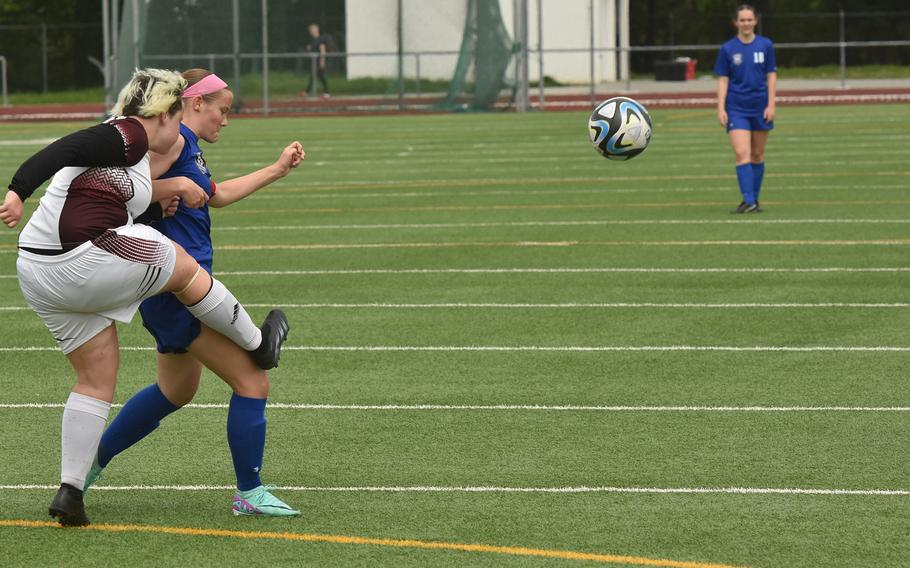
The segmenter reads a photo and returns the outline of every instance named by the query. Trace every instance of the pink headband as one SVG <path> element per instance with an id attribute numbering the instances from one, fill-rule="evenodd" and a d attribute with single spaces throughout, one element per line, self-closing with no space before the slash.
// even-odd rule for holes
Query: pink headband
<path id="1" fill-rule="evenodd" d="M 229 86 L 215 74 L 210 74 L 205 77 L 183 91 L 181 98 L 189 98 L 197 96 L 202 96 L 213 93 Z"/>

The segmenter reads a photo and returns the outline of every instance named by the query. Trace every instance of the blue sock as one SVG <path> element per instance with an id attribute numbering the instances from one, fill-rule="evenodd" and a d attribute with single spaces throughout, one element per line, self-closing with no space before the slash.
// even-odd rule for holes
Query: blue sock
<path id="1" fill-rule="evenodd" d="M 130 398 L 103 434 L 98 449 L 98 462 L 100 466 L 105 467 L 113 457 L 135 444 L 157 428 L 162 419 L 180 408 L 172 404 L 163 394 L 157 384 L 151 384 Z"/>
<path id="2" fill-rule="evenodd" d="M 753 188 L 756 202 L 758 201 L 764 174 L 765 166 L 764 162 L 760 163 L 753 163 L 751 164 L 753 179 Z"/>
<path id="3" fill-rule="evenodd" d="M 741 193 L 743 197 L 743 201 L 748 204 L 754 204 L 756 200 L 754 192 L 754 182 L 751 164 L 747 163 L 736 166 L 736 173 Z"/>
<path id="4" fill-rule="evenodd" d="M 235 392 L 230 401 L 227 422 L 227 436 L 237 480 L 237 486 L 240 491 L 247 491 L 258 487 L 261 483 L 259 472 L 262 466 L 266 433 L 266 422 L 265 413 L 266 399 L 258 399 L 239 396 Z"/>

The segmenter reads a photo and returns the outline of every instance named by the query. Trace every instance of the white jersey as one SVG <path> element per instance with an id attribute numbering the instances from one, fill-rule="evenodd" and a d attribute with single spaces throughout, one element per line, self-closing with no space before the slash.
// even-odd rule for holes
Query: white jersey
<path id="1" fill-rule="evenodd" d="M 87 225 L 100 228 L 99 223 L 107 226 L 102 228 L 113 228 L 132 224 L 133 220 L 147 209 L 151 200 L 152 188 L 148 153 L 136 165 L 128 167 L 66 167 L 55 175 L 45 193 L 41 198 L 37 209 L 31 217 L 19 237 L 19 246 L 36 249 L 62 250 L 78 244 L 66 236 L 83 234 L 81 227 Z M 76 195 L 81 191 L 85 195 Z M 72 227 L 77 223 L 80 227 Z"/>
<path id="2" fill-rule="evenodd" d="M 149 207 L 152 194 L 147 135 L 141 123 L 137 119 L 119 117 L 61 138 L 33 156 L 18 169 L 9 187 L 25 200 L 47 179 L 53 177 L 45 194 L 20 235 L 19 247 L 40 254 L 53 255 L 60 254 L 99 237 L 108 230 L 129 225 Z"/>

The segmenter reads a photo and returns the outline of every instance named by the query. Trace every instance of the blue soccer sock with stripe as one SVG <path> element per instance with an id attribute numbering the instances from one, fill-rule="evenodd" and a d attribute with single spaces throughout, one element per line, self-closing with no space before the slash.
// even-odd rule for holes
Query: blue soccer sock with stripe
<path id="1" fill-rule="evenodd" d="M 752 163 L 751 166 L 753 178 L 753 189 L 756 202 L 758 202 L 765 169 L 765 165 L 763 161 L 762 163 Z"/>
<path id="2" fill-rule="evenodd" d="M 231 398 L 228 411 L 227 426 L 227 436 L 237 480 L 237 488 L 241 491 L 248 491 L 261 485 L 260 472 L 263 460 L 266 431 L 266 420 L 265 413 L 266 399 L 259 399 L 240 396 L 234 393 Z"/>
<path id="3" fill-rule="evenodd" d="M 103 434 L 98 450 L 98 465 L 105 467 L 113 457 L 140 441 L 158 427 L 162 419 L 180 408 L 169 401 L 161 391 L 157 383 L 153 383 L 130 398 Z"/>
<path id="4" fill-rule="evenodd" d="M 750 163 L 736 165 L 736 173 L 741 194 L 744 202 L 751 205 L 755 203 L 756 199 L 754 191 L 754 180 L 752 166 Z"/>

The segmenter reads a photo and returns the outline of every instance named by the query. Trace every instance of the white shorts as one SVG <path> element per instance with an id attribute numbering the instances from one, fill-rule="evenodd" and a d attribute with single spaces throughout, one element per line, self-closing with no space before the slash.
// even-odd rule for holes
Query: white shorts
<path id="1" fill-rule="evenodd" d="M 142 300 L 160 292 L 170 278 L 176 264 L 176 250 L 173 242 L 154 229 L 145 225 L 129 225 L 110 230 L 101 236 L 70 251 L 56 256 L 34 254 L 20 249 L 17 264 L 17 271 L 21 290 L 28 304 L 42 319 L 64 353 L 68 354 L 95 336 L 115 321 L 130 323 Z"/>

